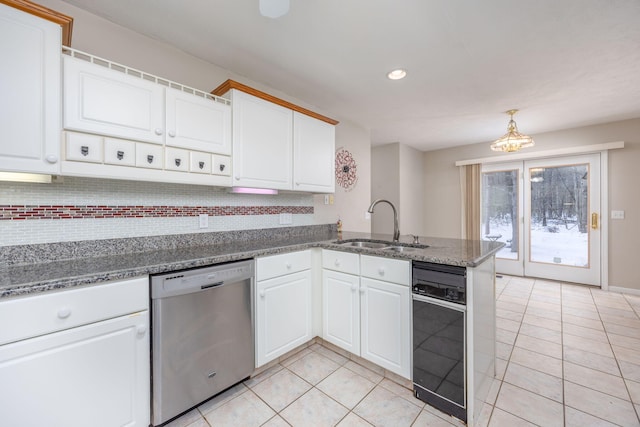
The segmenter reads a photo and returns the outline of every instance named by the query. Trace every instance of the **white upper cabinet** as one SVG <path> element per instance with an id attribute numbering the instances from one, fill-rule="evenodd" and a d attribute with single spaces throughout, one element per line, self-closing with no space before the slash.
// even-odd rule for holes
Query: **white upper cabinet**
<path id="1" fill-rule="evenodd" d="M 164 142 L 164 88 L 158 84 L 76 58 L 64 56 L 64 128 L 68 129 L 160 144 Z"/>
<path id="2" fill-rule="evenodd" d="M 338 122 L 234 81 L 228 80 L 213 91 L 215 95 L 229 97 L 232 102 L 233 186 L 239 186 L 324 193 L 334 192 L 335 126 Z"/>
<path id="3" fill-rule="evenodd" d="M 0 138 L 0 170 L 5 171 L 57 174 L 59 170 L 61 120 L 60 115 L 60 65 L 61 29 L 59 25 L 5 5 L 0 3 L 0 55 L 2 59 L 0 67 L 0 127 L 2 131 Z"/>
<path id="4" fill-rule="evenodd" d="M 232 157 L 233 165 L 233 186 L 259 187 L 275 189 L 290 190 L 292 181 L 292 128 L 293 116 L 291 110 L 237 90 L 232 90 L 233 153 Z"/>
<path id="5" fill-rule="evenodd" d="M 231 154 L 231 108 L 227 105 L 167 87 L 166 92 L 166 125 L 167 131 L 166 144 L 172 146 L 227 155 Z"/>
<path id="6" fill-rule="evenodd" d="M 334 168 L 335 142 L 335 126 L 301 113 L 294 111 L 293 128 L 294 157 L 293 166 L 293 190 L 326 193 L 333 193 L 335 189 Z"/>

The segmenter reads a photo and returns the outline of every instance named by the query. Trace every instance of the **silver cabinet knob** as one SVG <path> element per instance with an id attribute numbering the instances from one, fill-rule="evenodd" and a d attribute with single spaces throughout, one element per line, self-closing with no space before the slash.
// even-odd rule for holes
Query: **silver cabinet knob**
<path id="1" fill-rule="evenodd" d="M 200 170 L 204 169 L 205 163 L 206 162 L 200 161 L 198 165 Z"/>
<path id="2" fill-rule="evenodd" d="M 153 163 L 154 157 L 153 155 L 147 155 L 147 161 L 149 164 Z"/>
<path id="3" fill-rule="evenodd" d="M 123 160 L 124 156 L 124 152 L 122 151 L 117 151 L 116 156 L 117 154 L 117 159 L 119 160 Z"/>
<path id="4" fill-rule="evenodd" d="M 179 158 L 175 158 L 175 164 L 178 168 L 181 164 L 181 159 Z"/>
<path id="5" fill-rule="evenodd" d="M 87 146 L 81 146 L 81 153 L 83 156 L 87 156 L 89 153 L 89 147 Z"/>

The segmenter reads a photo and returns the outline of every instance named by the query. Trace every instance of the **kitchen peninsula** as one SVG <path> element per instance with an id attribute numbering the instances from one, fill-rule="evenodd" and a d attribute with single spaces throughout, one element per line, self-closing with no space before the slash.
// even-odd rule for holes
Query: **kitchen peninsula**
<path id="1" fill-rule="evenodd" d="M 6 247 L 0 251 L 2 276 L 0 280 L 0 306 L 17 303 L 27 303 L 36 297 L 47 296 L 62 296 L 74 290 L 96 291 L 115 283 L 121 285 L 119 300 L 127 299 L 126 283 L 132 283 L 131 290 L 137 295 L 144 290 L 143 280 L 148 283 L 148 275 L 254 258 L 258 260 L 296 253 L 309 252 L 312 302 L 309 308 L 312 323 L 310 339 L 323 336 L 323 310 L 322 277 L 323 255 L 339 253 L 359 257 L 364 284 L 366 270 L 363 263 L 390 260 L 404 264 L 403 271 L 408 272 L 409 282 L 405 282 L 406 295 L 410 295 L 410 265 L 414 261 L 461 267 L 467 271 L 466 343 L 467 395 L 467 419 L 471 425 L 481 405 L 474 405 L 474 399 L 482 400 L 490 385 L 494 367 L 495 344 L 494 256 L 502 243 L 421 237 L 419 245 L 413 244 L 410 236 L 402 236 L 396 245 L 406 249 L 402 251 L 349 245 L 354 241 L 390 242 L 392 236 L 363 233 L 336 233 L 334 225 L 314 226 L 168 236 L 161 236 Z M 4 324 L 13 324 L 24 319 L 29 319 L 32 313 L 24 312 L 19 319 L 10 318 L 16 311 L 0 310 L 0 321 Z M 5 349 L 36 338 L 18 337 L 0 337 L 0 349 Z M 372 273 L 382 275 L 381 280 L 392 280 L 390 271 L 379 268 Z M 57 323 L 64 323 L 65 313 L 54 307 L 53 313 L 58 315 Z M 144 337 L 145 327 L 138 325 L 136 331 Z M 403 384 L 409 387 L 411 375 L 401 374 L 408 381 Z M 60 334 L 60 326 L 56 327 L 49 336 Z M 411 319 L 410 313 L 402 313 Z M 401 332 L 409 335 L 411 330 Z"/>

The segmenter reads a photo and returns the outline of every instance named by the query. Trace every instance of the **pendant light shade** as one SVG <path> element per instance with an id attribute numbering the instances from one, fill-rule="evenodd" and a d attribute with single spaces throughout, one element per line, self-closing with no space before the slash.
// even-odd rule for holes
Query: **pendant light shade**
<path id="1" fill-rule="evenodd" d="M 517 109 L 513 109 L 506 112 L 506 114 L 510 115 L 510 120 L 507 129 L 507 133 L 492 143 L 490 147 L 493 151 L 514 152 L 524 148 L 531 147 L 535 145 L 532 137 L 519 133 L 517 127 L 516 123 L 513 119 L 513 117 L 518 111 Z"/>

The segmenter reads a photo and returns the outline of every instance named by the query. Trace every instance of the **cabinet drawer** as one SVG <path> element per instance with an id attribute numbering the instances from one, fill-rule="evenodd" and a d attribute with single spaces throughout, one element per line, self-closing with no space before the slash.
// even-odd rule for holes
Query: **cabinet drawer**
<path id="1" fill-rule="evenodd" d="M 399 284 L 409 286 L 411 282 L 411 265 L 410 261 L 401 260 L 363 255 L 361 255 L 360 260 L 361 276 Z"/>
<path id="2" fill-rule="evenodd" d="M 66 160 L 100 163 L 103 161 L 103 137 L 94 135 L 65 132 L 66 148 Z"/>
<path id="3" fill-rule="evenodd" d="M 189 151 L 187 150 L 166 147 L 165 152 L 165 169 L 170 170 L 187 172 L 189 169 Z"/>
<path id="4" fill-rule="evenodd" d="M 213 168 L 212 173 L 216 175 L 231 176 L 231 161 L 230 157 L 226 156 L 214 155 L 213 158 Z"/>
<path id="5" fill-rule="evenodd" d="M 292 273 L 310 269 L 311 265 L 311 256 L 309 250 L 302 251 L 257 258 L 256 263 L 256 277 L 258 281 L 264 280 Z"/>
<path id="6" fill-rule="evenodd" d="M 212 169 L 212 155 L 207 153 L 197 152 L 190 152 L 190 166 L 189 170 L 192 172 L 199 173 L 210 174 Z"/>
<path id="7" fill-rule="evenodd" d="M 322 268 L 328 269 L 345 273 L 359 275 L 359 254 L 330 250 L 322 250 Z"/>
<path id="8" fill-rule="evenodd" d="M 161 145 L 156 145 L 141 143 L 136 143 L 136 167 L 158 169 L 162 169 L 163 165 L 163 154 L 164 150 Z"/>
<path id="9" fill-rule="evenodd" d="M 108 164 L 127 166 L 135 166 L 135 143 L 129 141 L 109 138 L 105 138 L 104 145 L 104 162 Z"/>
<path id="10" fill-rule="evenodd" d="M 24 339 L 99 321 L 148 309 L 148 276 L 120 281 L 99 285 L 17 298 L 0 301 L 0 322 L 3 326 L 0 330 L 0 345 Z"/>

